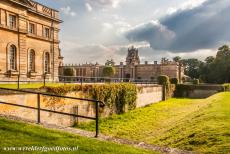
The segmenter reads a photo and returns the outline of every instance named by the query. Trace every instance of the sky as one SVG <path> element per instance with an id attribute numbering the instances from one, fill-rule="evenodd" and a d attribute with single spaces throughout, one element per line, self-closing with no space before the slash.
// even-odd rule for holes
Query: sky
<path id="1" fill-rule="evenodd" d="M 61 43 L 60 45 L 65 64 L 99 63 L 104 64 L 109 59 L 113 59 L 118 64 L 126 59 L 127 49 L 133 45 L 139 49 L 139 55 L 142 62 L 146 61 L 153 62 L 164 57 L 171 59 L 176 56 L 180 56 L 184 58 L 196 58 L 203 60 L 208 56 L 214 56 L 221 45 L 230 43 L 230 33 L 229 29 L 230 21 L 230 0 L 38 0 L 36 1 L 60 11 L 60 18 L 64 21 L 61 25 L 60 39 Z"/>

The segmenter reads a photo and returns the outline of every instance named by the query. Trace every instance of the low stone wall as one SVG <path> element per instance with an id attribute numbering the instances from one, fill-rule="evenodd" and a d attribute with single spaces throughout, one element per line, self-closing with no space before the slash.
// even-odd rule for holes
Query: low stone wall
<path id="1" fill-rule="evenodd" d="M 53 97 L 45 96 L 41 96 L 41 108 L 53 110 L 62 112 L 78 114 L 79 115 L 87 116 L 91 117 L 95 117 L 95 104 L 92 102 L 81 101 L 68 99 L 58 99 Z M 154 103 L 162 101 L 162 86 L 153 85 L 148 87 L 139 87 L 138 97 L 136 102 L 137 108 L 145 106 Z M 37 95 L 31 94 L 14 93 L 10 94 L 11 93 L 0 92 L 0 101 L 5 102 L 23 105 L 37 107 Z M 65 126 L 72 126 L 76 122 L 82 122 L 87 120 L 80 118 L 75 118 L 68 116 L 45 112 L 41 111 L 41 122 L 46 123 Z M 0 114 L 7 115 L 15 116 L 29 120 L 37 120 L 37 111 L 35 110 L 28 109 L 0 104 Z M 111 111 L 108 107 L 103 108 L 105 109 L 100 109 L 101 114 L 104 118 L 110 115 Z M 69 96 L 84 98 L 85 94 L 81 92 L 72 92 L 67 94 Z"/>
<path id="2" fill-rule="evenodd" d="M 211 96 L 219 92 L 224 91 L 223 86 L 221 85 L 208 84 L 194 85 L 185 84 L 183 85 L 177 85 L 176 92 L 176 97 L 180 97 L 193 98 L 206 98 Z"/>
<path id="3" fill-rule="evenodd" d="M 158 85 L 153 85 L 151 86 L 141 87 L 141 89 L 138 93 L 137 98 L 137 108 L 147 106 L 147 105 L 162 101 L 163 95 L 163 91 L 162 86 Z"/>

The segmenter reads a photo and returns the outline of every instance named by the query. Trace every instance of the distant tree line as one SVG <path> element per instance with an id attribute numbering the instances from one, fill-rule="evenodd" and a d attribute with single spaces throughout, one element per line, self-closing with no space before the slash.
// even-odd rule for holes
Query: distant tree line
<path id="1" fill-rule="evenodd" d="M 183 64 L 185 68 L 185 74 L 193 79 L 198 79 L 203 82 L 210 83 L 230 83 L 230 49 L 228 45 L 223 45 L 225 46 L 220 47 L 215 57 L 211 56 L 207 57 L 204 61 L 200 61 L 200 60 L 194 58 L 186 59 L 182 59 L 182 58 L 178 56 L 173 58 L 174 61 L 179 62 Z"/>

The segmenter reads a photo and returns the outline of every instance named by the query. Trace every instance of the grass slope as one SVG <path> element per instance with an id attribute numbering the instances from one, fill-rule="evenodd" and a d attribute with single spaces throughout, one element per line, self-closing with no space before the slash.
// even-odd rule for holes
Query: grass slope
<path id="1" fill-rule="evenodd" d="M 0 153 L 2 154 L 6 153 L 13 154 L 24 153 L 17 151 L 8 151 L 10 152 L 3 151 L 3 147 L 9 147 L 42 146 L 51 147 L 55 146 L 74 147 L 78 146 L 79 150 L 71 153 L 89 154 L 145 154 L 153 153 L 154 152 L 146 151 L 141 149 L 137 149 L 126 145 L 120 145 L 112 143 L 106 142 L 102 142 L 95 139 L 90 139 L 83 137 L 78 136 L 52 130 L 45 129 L 41 127 L 27 124 L 19 122 L 12 121 L 1 118 L 0 119 Z M 61 153 L 70 153 L 72 152 L 58 152 Z M 30 153 L 40 153 L 36 151 L 37 152 L 27 152 Z M 50 153 L 55 153 L 53 152 L 47 152 Z"/>
<path id="2" fill-rule="evenodd" d="M 124 138 L 147 142 L 147 143 L 167 146 L 204 153 L 230 153 L 230 92 L 220 93 L 209 98 L 205 99 L 199 99 L 195 100 L 189 99 L 170 99 L 170 100 L 132 111 L 122 115 L 117 115 L 101 120 L 100 125 L 100 129 L 102 133 Z M 84 129 L 90 130 L 94 128 L 94 123 L 81 125 L 80 127 Z"/>

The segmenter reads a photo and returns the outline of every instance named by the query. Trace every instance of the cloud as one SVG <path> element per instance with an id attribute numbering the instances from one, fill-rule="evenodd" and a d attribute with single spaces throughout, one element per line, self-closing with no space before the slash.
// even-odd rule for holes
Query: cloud
<path id="1" fill-rule="evenodd" d="M 186 52 L 195 51 L 201 49 L 211 49 L 216 48 L 223 43 L 230 41 L 230 30 L 229 32 L 230 18 L 229 14 L 230 6 L 230 0 L 208 0 L 202 3 L 193 3 L 185 5 L 176 10 L 171 9 L 170 14 L 167 15 L 159 20 L 159 22 L 154 22 L 152 21 L 138 25 L 132 28 L 125 32 L 126 38 L 132 42 L 136 42 L 143 41 L 149 42 L 152 48 L 156 50 L 164 50 L 174 52 Z"/>
<path id="2" fill-rule="evenodd" d="M 93 10 L 92 6 L 88 3 L 85 4 L 85 5 L 88 12 L 91 12 Z"/>
<path id="3" fill-rule="evenodd" d="M 69 6 L 61 8 L 60 7 L 61 13 L 62 11 L 65 15 L 69 16 L 73 16 L 71 17 L 76 16 L 76 12 L 72 11 L 71 7 Z"/>
<path id="4" fill-rule="evenodd" d="M 102 24 L 104 32 L 105 30 L 109 30 L 113 28 L 113 25 L 109 23 L 104 23 Z"/>
<path id="5" fill-rule="evenodd" d="M 77 63 L 81 63 L 80 64 L 88 62 L 89 63 L 93 63 L 100 62 L 98 63 L 103 64 L 105 63 L 107 59 L 115 59 L 117 62 L 124 61 L 126 52 L 122 53 L 124 52 L 121 53 L 120 47 L 106 46 L 105 46 L 101 44 L 87 44 L 83 45 L 81 44 L 77 44 L 73 42 L 66 42 L 62 45 L 64 46 L 68 46 L 67 50 L 66 48 L 65 51 L 65 57 L 64 61 L 70 63 L 68 64 L 75 63 L 76 63 L 76 59 L 78 59 Z M 92 52 L 93 50 L 93 54 Z"/>
<path id="6" fill-rule="evenodd" d="M 128 32 L 126 32 L 126 37 L 131 41 L 136 41 L 140 42 L 145 41 L 149 42 L 151 45 L 152 46 L 156 48 L 161 48 L 165 46 L 170 43 L 171 40 L 175 38 L 175 33 L 163 25 L 161 24 L 157 21 L 150 21 L 150 22 L 138 25 L 133 28 L 128 30 Z M 165 41 L 162 41 L 163 40 Z"/>
<path id="7" fill-rule="evenodd" d="M 98 7 L 99 5 L 99 7 L 104 6 L 110 6 L 114 8 L 117 8 L 121 1 L 122 0 L 86 0 L 86 2 L 90 4 Z"/>

